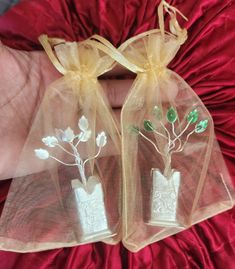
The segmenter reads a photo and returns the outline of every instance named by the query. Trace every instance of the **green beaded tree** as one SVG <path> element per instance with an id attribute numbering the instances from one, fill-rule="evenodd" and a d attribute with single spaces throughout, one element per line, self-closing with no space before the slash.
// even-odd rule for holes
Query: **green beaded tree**
<path id="1" fill-rule="evenodd" d="M 165 163 L 164 175 L 168 176 L 171 171 L 171 161 L 173 153 L 178 153 L 183 151 L 189 139 L 189 137 L 195 133 L 198 134 L 203 133 L 207 129 L 208 123 L 208 119 L 202 120 L 198 122 L 199 116 L 198 111 L 195 107 L 186 117 L 186 125 L 183 130 L 176 134 L 176 127 L 175 125 L 178 119 L 179 120 L 177 112 L 172 106 L 167 111 L 166 116 L 167 122 L 171 125 L 171 129 L 166 127 L 163 122 L 163 115 L 162 111 L 159 107 L 155 106 L 153 110 L 153 114 L 158 122 L 158 126 L 161 126 L 161 130 L 157 130 L 160 128 L 156 128 L 153 122 L 149 120 L 144 120 L 143 123 L 144 130 L 147 132 L 151 132 L 158 136 L 162 137 L 166 140 L 166 144 L 163 152 L 154 141 L 146 136 L 141 130 L 138 126 L 133 125 L 131 129 L 135 133 L 139 135 L 148 142 L 152 144 L 157 153 L 164 157 Z M 183 141 L 183 136 L 193 124 L 195 126 L 192 130 L 187 133 L 186 137 Z"/>

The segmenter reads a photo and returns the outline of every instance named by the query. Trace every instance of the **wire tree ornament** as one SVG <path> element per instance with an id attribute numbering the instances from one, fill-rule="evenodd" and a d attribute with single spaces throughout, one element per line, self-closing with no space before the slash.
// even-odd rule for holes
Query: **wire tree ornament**
<path id="1" fill-rule="evenodd" d="M 163 115 L 162 111 L 159 107 L 155 106 L 153 110 L 153 114 L 158 122 L 158 127 L 159 125 L 162 127 L 160 131 L 159 128 L 156 128 L 153 122 L 149 120 L 144 120 L 143 123 L 144 130 L 147 132 L 151 132 L 158 136 L 162 137 L 166 143 L 164 149 L 160 149 L 156 142 L 155 142 L 144 134 L 138 126 L 133 125 L 131 129 L 137 134 L 147 141 L 153 146 L 157 153 L 161 155 L 162 157 L 166 159 L 164 173 L 165 176 L 168 176 L 171 170 L 171 164 L 172 154 L 181 152 L 184 150 L 187 143 L 190 137 L 194 134 L 198 134 L 202 133 L 207 129 L 208 123 L 208 119 L 198 121 L 199 119 L 199 114 L 196 108 L 191 111 L 186 117 L 186 124 L 182 131 L 180 131 L 177 135 L 176 130 L 176 122 L 179 121 L 178 115 L 176 110 L 171 106 L 167 111 L 166 116 L 167 120 L 171 127 L 170 129 L 166 127 L 163 122 Z M 186 135 L 186 137 L 183 141 L 183 135 Z M 193 124 L 195 128 L 190 128 Z M 191 129 L 191 131 L 188 130 Z"/>
<path id="2" fill-rule="evenodd" d="M 81 181 L 85 186 L 87 182 L 87 178 L 85 174 L 85 165 L 90 161 L 96 159 L 100 155 L 102 148 L 106 145 L 107 141 L 107 137 L 104 131 L 97 134 L 96 141 L 96 145 L 98 149 L 97 153 L 93 156 L 83 160 L 78 150 L 79 144 L 87 142 L 91 137 L 91 130 L 89 129 L 89 125 L 88 121 L 84 115 L 78 120 L 78 126 L 80 129 L 80 134 L 75 134 L 73 130 L 69 126 L 66 130 L 56 129 L 55 128 L 56 136 L 49 136 L 42 138 L 42 142 L 48 147 L 52 148 L 57 147 L 69 155 L 74 157 L 75 163 L 65 163 L 49 153 L 48 150 L 40 148 L 34 150 L 36 156 L 40 159 L 45 160 L 49 158 L 53 159 L 63 165 L 68 166 L 77 166 L 81 179 Z M 71 151 L 69 151 L 63 147 L 64 142 L 70 146 Z"/>

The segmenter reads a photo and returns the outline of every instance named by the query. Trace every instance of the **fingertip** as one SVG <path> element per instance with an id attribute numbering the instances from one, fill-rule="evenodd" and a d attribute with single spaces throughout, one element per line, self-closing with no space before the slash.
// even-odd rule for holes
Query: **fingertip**
<path id="1" fill-rule="evenodd" d="M 3 53 L 1 52 L 5 51 L 5 46 L 0 39 L 0 52 Z"/>
<path id="2" fill-rule="evenodd" d="M 100 81 L 103 87 L 105 93 L 108 99 L 111 106 L 111 107 L 116 108 L 118 108 L 122 106 L 129 91 L 133 82 L 134 81 L 130 79 L 124 80 L 118 80 L 112 79 L 114 80 L 104 80 Z"/>

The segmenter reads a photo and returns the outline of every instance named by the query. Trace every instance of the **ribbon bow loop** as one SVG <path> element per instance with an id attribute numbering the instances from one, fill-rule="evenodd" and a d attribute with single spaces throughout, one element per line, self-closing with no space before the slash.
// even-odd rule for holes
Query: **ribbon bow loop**
<path id="1" fill-rule="evenodd" d="M 53 38 L 50 38 L 46 35 L 40 35 L 39 40 L 52 63 L 59 72 L 64 75 L 69 75 L 73 74 L 75 78 L 84 79 L 96 78 L 99 76 L 113 68 L 114 64 L 115 64 L 112 56 L 104 54 L 101 45 L 89 39 L 84 41 L 78 42 L 66 42 L 65 40 Z"/>

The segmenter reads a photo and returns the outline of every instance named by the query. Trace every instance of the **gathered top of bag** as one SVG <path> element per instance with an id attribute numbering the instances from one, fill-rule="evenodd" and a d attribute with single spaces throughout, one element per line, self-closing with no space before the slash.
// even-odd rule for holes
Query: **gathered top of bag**
<path id="1" fill-rule="evenodd" d="M 162 0 L 158 7 L 158 11 L 159 29 L 154 29 L 140 34 L 129 39 L 122 44 L 118 49 L 122 56 L 124 56 L 125 61 L 124 63 L 123 58 L 117 57 L 113 57 L 113 54 L 115 54 L 115 49 L 112 44 L 108 42 L 105 38 L 95 35 L 90 38 L 92 40 L 98 41 L 98 43 L 103 45 L 113 51 L 109 55 L 113 58 L 120 64 L 127 68 L 131 71 L 135 73 L 144 73 L 153 71 L 159 74 L 161 73 L 162 68 L 165 68 L 175 56 L 178 51 L 183 43 L 187 40 L 187 30 L 179 26 L 176 16 L 180 14 L 186 21 L 187 19 L 179 10 L 172 6 L 167 3 L 166 1 Z M 170 33 L 166 31 L 164 25 L 164 10 L 170 15 L 169 26 Z"/>
<path id="2" fill-rule="evenodd" d="M 180 27 L 176 18 L 178 12 L 186 21 L 187 19 L 180 11 L 173 7 L 163 0 L 159 5 L 158 9 L 159 29 L 156 29 L 148 31 L 131 38 L 122 44 L 119 49 L 128 60 L 144 70 L 144 72 L 154 71 L 159 74 L 161 73 L 161 69 L 166 67 L 175 56 L 178 51 L 180 47 L 187 39 L 187 30 Z M 163 13 L 164 9 L 170 15 L 169 28 L 170 32 L 165 31 L 164 22 L 164 17 Z"/>
<path id="3" fill-rule="evenodd" d="M 176 17 L 177 13 L 181 15 L 186 21 L 188 19 L 177 9 L 169 4 L 164 0 L 162 0 L 158 7 L 159 29 L 155 29 L 142 33 L 127 40 L 117 49 L 106 39 L 98 35 L 94 35 L 90 38 L 81 42 L 68 42 L 62 39 L 56 38 L 49 38 L 45 35 L 40 36 L 39 40 L 51 61 L 59 72 L 64 75 L 71 75 L 75 78 L 84 79 L 96 78 L 112 69 L 117 62 L 135 73 L 143 73 L 154 70 L 159 73 L 160 69 L 167 66 L 177 53 L 180 47 L 187 39 L 187 30 L 180 27 Z M 170 15 L 169 28 L 170 32 L 166 32 L 164 25 L 164 10 Z"/>
<path id="4" fill-rule="evenodd" d="M 96 44 L 89 40 L 86 40 L 82 42 L 68 42 L 62 39 L 52 38 L 48 38 L 46 34 L 39 37 L 39 40 L 46 52 L 51 61 L 59 72 L 64 75 L 71 75 L 71 74 L 77 78 L 84 79 L 93 77 L 94 78 L 99 76 L 113 68 L 114 60 L 106 54 L 103 53 L 96 45 Z"/>

